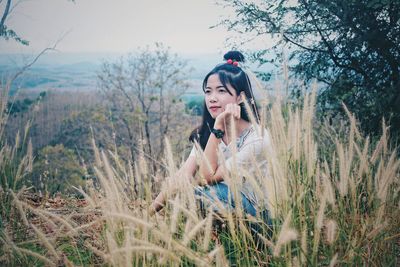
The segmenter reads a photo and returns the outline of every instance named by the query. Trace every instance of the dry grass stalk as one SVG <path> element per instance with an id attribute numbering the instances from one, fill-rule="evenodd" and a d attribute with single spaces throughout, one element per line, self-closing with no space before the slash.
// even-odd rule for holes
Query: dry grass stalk
<path id="1" fill-rule="evenodd" d="M 337 225 L 336 221 L 335 221 L 331 219 L 327 219 L 325 223 L 325 232 L 326 242 L 331 245 L 335 242 L 337 235 Z"/>
<path id="2" fill-rule="evenodd" d="M 385 202 L 387 198 L 387 195 L 389 188 L 395 180 L 395 179 L 399 179 L 399 171 L 400 161 L 397 156 L 397 152 L 395 151 L 394 150 L 387 161 L 386 166 L 384 166 L 385 162 L 381 160 L 381 164 L 380 164 L 378 169 L 379 169 L 378 175 L 379 176 L 375 177 L 375 182 L 376 180 L 375 186 L 377 193 L 378 198 L 382 201 Z"/>
<path id="3" fill-rule="evenodd" d="M 301 251 L 302 249 L 301 258 L 301 262 L 306 262 L 306 258 L 308 254 L 308 243 L 307 245 L 308 239 L 307 228 L 305 227 L 302 232 L 301 237 Z"/>
<path id="4" fill-rule="evenodd" d="M 338 253 L 336 253 L 332 258 L 330 262 L 329 267 L 333 267 L 336 266 L 338 257 Z"/>
<path id="5" fill-rule="evenodd" d="M 22 202 L 20 201 L 12 190 L 9 190 L 10 193 L 13 198 L 13 202 L 15 206 L 19 212 L 20 216 L 21 216 L 22 220 L 27 227 L 31 226 L 26 217 L 26 212 L 24 211 Z"/>
<path id="6" fill-rule="evenodd" d="M 115 252 L 116 256 L 117 257 L 122 255 L 118 255 L 133 252 L 144 252 L 149 253 L 147 252 L 161 254 L 166 256 L 171 260 L 175 261 L 176 262 L 180 262 L 180 258 L 175 255 L 171 252 L 163 248 L 153 245 L 151 246 L 135 246 L 119 248 L 112 251 L 113 255 Z"/>
<path id="7" fill-rule="evenodd" d="M 321 200 L 318 212 L 317 214 L 315 226 L 316 226 L 315 229 L 316 230 L 320 231 L 323 225 L 324 216 L 325 212 L 326 204 L 326 196 L 324 193 L 321 197 Z"/>
<path id="8" fill-rule="evenodd" d="M 87 201 L 89 205 L 88 206 L 92 208 L 95 208 L 99 205 L 97 204 L 96 204 L 95 200 L 91 197 L 83 190 L 81 186 L 78 187 L 72 186 L 72 188 L 79 192 L 84 198 Z"/>
<path id="9" fill-rule="evenodd" d="M 380 222 L 379 225 L 374 225 L 373 229 L 368 233 L 367 233 L 366 237 L 371 240 L 372 240 L 381 233 L 387 228 L 388 224 L 386 221 L 382 221 L 384 222 Z"/>
<path id="10" fill-rule="evenodd" d="M 197 223 L 199 222 L 199 218 L 197 214 L 196 215 L 196 210 L 190 210 L 182 205 L 182 204 L 178 202 L 174 202 L 173 205 L 180 209 L 181 212 L 187 216 L 187 218 L 191 221 L 195 223 Z"/>
<path id="11" fill-rule="evenodd" d="M 388 133 L 389 127 L 386 127 L 385 122 L 383 119 L 382 124 L 382 135 L 377 145 L 376 146 L 374 151 L 371 157 L 371 163 L 373 164 L 378 160 L 380 155 L 385 155 L 387 154 L 388 146 Z"/>
<path id="12" fill-rule="evenodd" d="M 358 154 L 360 161 L 358 170 L 357 175 L 357 177 L 362 178 L 364 174 L 368 174 L 369 166 L 368 154 L 369 146 L 369 138 L 367 137 L 365 141 L 364 147 L 362 152 Z"/>
<path id="13" fill-rule="evenodd" d="M 173 177 L 175 174 L 176 176 L 177 169 L 175 165 L 175 163 L 171 147 L 170 143 L 168 138 L 166 137 L 164 141 L 165 143 L 165 157 L 167 165 L 168 172 L 170 177 Z"/>
<path id="14" fill-rule="evenodd" d="M 313 241 L 313 258 L 315 258 L 318 252 L 319 245 L 320 243 L 321 229 L 323 225 L 324 216 L 325 212 L 326 204 L 326 197 L 323 195 L 321 200 L 318 212 L 316 217 L 315 220 L 314 233 L 313 231 L 314 236 Z"/>
<path id="15" fill-rule="evenodd" d="M 54 222 L 49 219 L 52 218 L 56 221 L 60 222 L 62 226 L 66 228 L 68 231 L 69 235 L 73 235 L 74 236 L 78 234 L 79 234 L 75 228 L 76 227 L 74 222 L 70 220 L 70 221 L 65 220 L 67 219 L 62 218 L 62 216 L 54 214 L 43 209 L 37 208 L 33 208 L 28 205 L 25 203 L 21 202 L 21 203 L 24 207 L 40 217 L 40 218 L 44 219 L 46 223 L 51 223 L 49 224 L 54 225 Z M 57 227 L 54 228 L 57 229 Z"/>
<path id="16" fill-rule="evenodd" d="M 207 251 L 210 244 L 211 237 L 212 231 L 212 226 L 214 214 L 212 207 L 209 207 L 207 214 L 206 221 L 206 223 L 204 231 L 204 235 L 203 244 L 202 249 L 203 247 L 203 251 Z"/>
<path id="17" fill-rule="evenodd" d="M 93 253 L 102 258 L 105 262 L 109 262 L 110 258 L 110 255 L 98 248 L 93 246 L 87 241 L 85 241 L 85 246 L 90 249 Z"/>
<path id="18" fill-rule="evenodd" d="M 186 246 L 189 244 L 190 240 L 192 240 L 195 235 L 203 228 L 207 221 L 207 217 L 206 219 L 204 219 L 195 225 L 190 231 L 186 232 L 185 230 L 185 235 L 184 233 L 182 244 Z"/>
<path id="19" fill-rule="evenodd" d="M 349 164 L 345 156 L 345 152 L 342 144 L 338 141 L 337 142 L 337 149 L 339 161 L 339 174 L 340 172 L 339 179 L 339 184 L 338 184 L 340 196 L 343 198 L 344 197 L 348 194 L 348 190 L 349 176 L 348 168 Z"/>
<path id="20" fill-rule="evenodd" d="M 121 255 L 113 252 L 116 250 L 120 247 L 118 244 L 116 239 L 119 238 L 115 235 L 117 235 L 119 229 L 117 229 L 115 224 L 113 224 L 111 229 L 111 226 L 110 229 L 105 231 L 106 244 L 107 252 L 109 253 L 109 257 L 108 259 L 110 263 L 114 266 L 123 266 L 124 257 L 123 256 L 125 255 Z M 122 251 L 125 252 L 127 251 Z"/>
<path id="21" fill-rule="evenodd" d="M 49 241 L 50 239 L 36 227 L 32 224 L 30 226 L 35 232 L 39 238 L 39 239 L 42 243 L 54 257 L 58 260 L 60 257 L 54 247 Z"/>
<path id="22" fill-rule="evenodd" d="M 177 228 L 178 217 L 180 209 L 180 205 L 176 205 L 180 202 L 179 194 L 178 196 L 177 194 L 174 200 L 172 205 L 173 207 L 173 209 L 171 217 L 170 230 L 171 233 L 175 233 Z"/>
<path id="23" fill-rule="evenodd" d="M 290 228 L 291 218 L 291 213 L 288 213 L 285 219 L 278 236 L 276 244 L 274 245 L 273 254 L 274 257 L 278 257 L 280 255 L 282 247 L 283 246 L 291 241 L 296 240 L 298 236 L 298 235 L 297 231 L 292 228 Z"/>
<path id="24" fill-rule="evenodd" d="M 95 140 L 92 136 L 91 140 L 92 146 L 94 152 L 96 167 L 97 165 L 100 169 L 102 166 L 102 162 L 100 157 L 100 153 L 96 145 Z"/>
<path id="25" fill-rule="evenodd" d="M 334 190 L 330 178 L 329 180 L 329 176 L 325 174 L 322 175 L 323 183 L 323 195 L 324 195 L 327 202 L 335 207 L 336 205 L 336 199 Z M 327 167 L 327 163 L 325 161 L 325 168 Z"/>
<path id="26" fill-rule="evenodd" d="M 153 224 L 142 219 L 140 219 L 134 216 L 128 215 L 124 213 L 108 212 L 103 215 L 107 218 L 109 217 L 111 218 L 115 218 L 124 219 L 125 221 L 134 223 L 147 228 L 153 228 L 154 226 Z"/>
<path id="27" fill-rule="evenodd" d="M 56 266 L 58 265 L 54 262 L 50 260 L 46 257 L 40 254 L 27 249 L 22 248 L 18 247 L 14 247 L 14 249 L 20 253 L 26 254 L 36 258 L 42 261 L 48 266 Z"/>
<path id="28" fill-rule="evenodd" d="M 214 248 L 214 251 L 210 252 L 209 255 L 210 258 L 215 257 L 215 266 L 218 267 L 226 267 L 230 266 L 229 262 L 228 262 L 225 254 L 224 251 L 223 247 L 219 246 L 217 246 L 215 250 Z"/>
<path id="29" fill-rule="evenodd" d="M 141 176 L 144 177 L 148 176 L 149 172 L 149 168 L 145 157 L 145 153 L 143 144 L 144 140 L 139 140 L 138 144 L 139 154 L 138 163 L 139 161 L 139 168 Z"/>

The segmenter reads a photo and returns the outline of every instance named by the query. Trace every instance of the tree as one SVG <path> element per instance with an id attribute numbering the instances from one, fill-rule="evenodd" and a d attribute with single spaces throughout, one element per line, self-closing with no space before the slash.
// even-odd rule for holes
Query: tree
<path id="1" fill-rule="evenodd" d="M 77 187 L 85 185 L 85 171 L 83 167 L 81 167 L 79 160 L 73 150 L 66 148 L 62 145 L 57 145 L 55 146 L 47 146 L 40 150 L 36 159 L 33 165 L 33 170 L 29 180 L 32 182 L 36 189 L 42 189 L 52 194 L 59 192 L 68 193 L 77 193 L 71 186 L 75 186 Z"/>
<path id="2" fill-rule="evenodd" d="M 62 144 L 65 148 L 73 150 L 78 152 L 81 159 L 87 162 L 94 162 L 94 153 L 92 145 L 92 138 L 95 138 L 96 144 L 99 148 L 106 150 L 113 150 L 114 146 L 121 147 L 128 145 L 122 141 L 127 137 L 119 133 L 120 139 L 114 141 L 113 134 L 114 131 L 113 124 L 108 118 L 108 114 L 106 106 L 101 106 L 100 104 L 96 107 L 88 107 L 74 113 L 63 119 L 62 123 L 59 127 L 59 130 L 52 140 L 50 144 L 54 146 L 60 144 Z M 125 155 L 120 152 L 121 156 L 124 158 L 130 155 Z"/>
<path id="3" fill-rule="evenodd" d="M 111 104 L 112 117 L 115 122 L 121 121 L 129 137 L 132 161 L 134 161 L 139 148 L 142 147 L 146 155 L 153 160 L 153 170 L 157 169 L 155 164 L 161 159 L 161 155 L 164 151 L 164 138 L 169 135 L 172 128 L 176 133 L 179 128 L 184 128 L 184 104 L 181 98 L 189 86 L 186 80 L 187 75 L 190 70 L 186 67 L 186 62 L 181 59 L 169 49 L 158 43 L 153 50 L 148 47 L 126 57 L 114 63 L 106 62 L 102 65 L 102 68 L 98 75 L 99 85 L 106 98 Z"/>
<path id="4" fill-rule="evenodd" d="M 342 101 L 351 111 L 356 113 L 364 130 L 373 133 L 378 133 L 381 129 L 381 123 L 382 117 L 391 122 L 393 134 L 398 135 L 400 126 L 400 0 L 347 0 L 329 1 L 325 0 L 271 1 L 254 1 L 224 0 L 229 5 L 234 7 L 237 15 L 235 19 L 222 21 L 222 24 L 233 30 L 252 33 L 258 36 L 271 35 L 278 38 L 274 38 L 273 50 L 278 51 L 284 45 L 288 46 L 291 51 L 289 59 L 293 60 L 293 70 L 296 75 L 308 81 L 315 79 L 325 84 L 319 95 L 319 108 L 324 114 L 328 111 L 338 112 L 342 110 Z M 268 50 L 257 51 L 257 56 L 261 63 L 265 63 Z"/>

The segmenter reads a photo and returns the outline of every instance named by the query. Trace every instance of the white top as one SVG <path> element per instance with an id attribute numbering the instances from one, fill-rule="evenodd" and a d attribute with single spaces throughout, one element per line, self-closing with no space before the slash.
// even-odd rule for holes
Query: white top
<path id="1" fill-rule="evenodd" d="M 244 130 L 236 140 L 236 147 L 237 153 L 233 157 L 233 142 L 227 145 L 223 142 L 220 142 L 219 147 L 219 151 L 221 151 L 224 158 L 219 160 L 219 164 L 225 164 L 226 168 L 229 172 L 235 170 L 238 175 L 236 177 L 243 177 L 241 192 L 256 206 L 264 204 L 264 202 L 259 198 L 263 198 L 263 200 L 267 197 L 265 192 L 261 192 L 261 190 L 255 191 L 254 186 L 261 188 L 262 183 L 260 182 L 264 179 L 268 179 L 269 175 L 268 174 L 267 163 L 265 154 L 270 146 L 270 136 L 266 129 L 262 129 L 259 125 L 251 125 L 250 127 Z M 197 149 L 194 145 L 189 156 L 196 156 Z M 225 183 L 223 180 L 221 183 Z M 260 197 L 260 191 L 262 195 Z"/>

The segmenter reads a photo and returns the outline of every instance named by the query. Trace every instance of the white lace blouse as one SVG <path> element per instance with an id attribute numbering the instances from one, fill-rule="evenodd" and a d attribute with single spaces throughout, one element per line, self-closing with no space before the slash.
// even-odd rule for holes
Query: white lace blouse
<path id="1" fill-rule="evenodd" d="M 250 127 L 244 130 L 236 140 L 227 145 L 223 142 L 220 142 L 219 147 L 219 151 L 222 152 L 223 158 L 219 158 L 219 164 L 224 164 L 229 173 L 236 173 L 231 175 L 231 177 L 242 177 L 242 181 L 240 191 L 247 198 L 256 206 L 263 205 L 266 197 L 266 193 L 259 190 L 255 190 L 255 187 L 261 188 L 262 179 L 268 179 L 268 167 L 265 153 L 268 153 L 270 145 L 270 136 L 266 129 L 264 129 L 257 125 L 251 125 Z M 189 156 L 195 156 L 200 160 L 200 156 L 195 146 L 194 145 Z M 233 156 L 234 147 L 231 147 L 236 144 L 236 154 Z M 226 181 L 222 181 L 221 183 L 226 183 Z"/>

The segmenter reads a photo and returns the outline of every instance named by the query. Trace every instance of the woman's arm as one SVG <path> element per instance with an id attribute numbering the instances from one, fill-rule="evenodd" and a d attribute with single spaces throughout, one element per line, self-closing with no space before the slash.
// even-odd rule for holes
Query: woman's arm
<path id="1" fill-rule="evenodd" d="M 260 157 L 266 148 L 267 142 L 261 138 L 258 137 L 243 145 L 240 149 L 240 151 L 236 152 L 235 157 L 231 157 L 226 159 L 224 165 L 219 165 L 216 170 L 214 175 L 211 176 L 206 179 L 207 184 L 211 184 L 219 182 L 224 180 L 225 175 L 229 172 L 234 168 L 240 172 L 242 169 L 247 170 L 252 167 L 256 167 L 255 164 L 257 165 L 260 161 Z M 261 159 L 261 161 L 266 161 L 264 160 Z"/>
<path id="2" fill-rule="evenodd" d="M 209 138 L 204 151 L 204 155 L 200 162 L 199 175 L 200 173 L 201 178 L 205 180 L 207 184 L 215 183 L 223 180 L 223 172 L 222 168 L 218 164 L 218 146 L 222 139 L 216 138 L 214 134 L 211 134 Z"/>
<path id="3" fill-rule="evenodd" d="M 211 134 L 206 145 L 204 152 L 204 158 L 201 160 L 199 172 L 201 177 L 206 180 L 207 184 L 211 184 L 216 183 L 222 181 L 225 173 L 223 166 L 218 165 L 218 149 L 219 143 L 223 140 L 218 138 L 213 134 Z M 230 124 L 230 120 L 234 120 L 237 123 L 240 118 L 240 106 L 236 104 L 227 104 L 224 111 L 220 114 L 219 114 L 215 120 L 214 127 L 216 129 L 225 129 L 225 133 L 227 128 Z"/>

